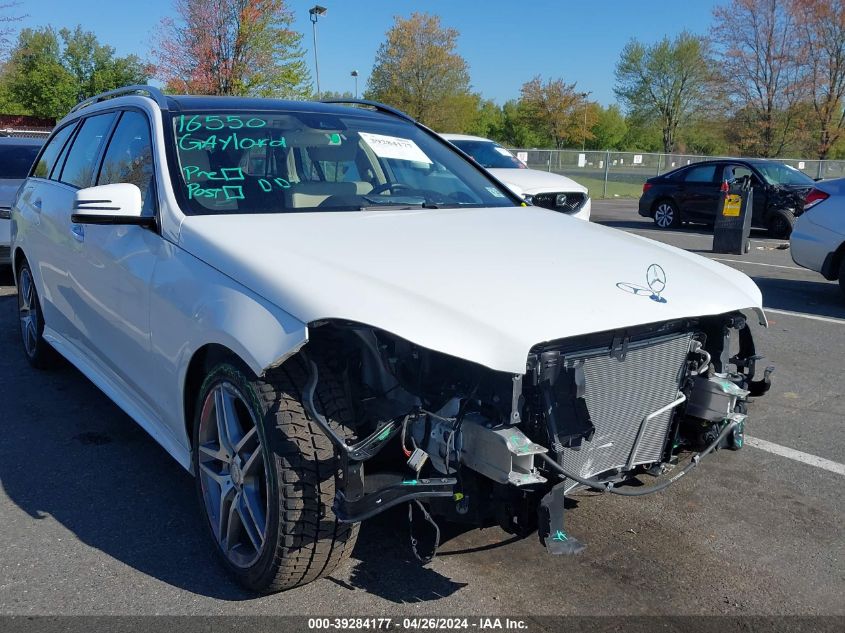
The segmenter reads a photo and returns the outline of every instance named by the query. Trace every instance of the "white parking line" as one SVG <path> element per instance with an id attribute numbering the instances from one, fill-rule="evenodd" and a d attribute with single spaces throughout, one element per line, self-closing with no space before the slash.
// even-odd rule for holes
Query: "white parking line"
<path id="1" fill-rule="evenodd" d="M 845 465 L 810 454 L 799 451 L 754 437 L 745 436 L 745 443 L 750 446 L 784 457 L 838 474 L 845 477 Z"/>
<path id="2" fill-rule="evenodd" d="M 745 264 L 776 268 L 809 272 L 814 272 L 807 269 L 799 267 L 782 265 L 778 265 L 756 262 L 714 257 L 708 257 L 713 260 L 723 262 L 728 262 L 740 264 Z"/>
<path id="3" fill-rule="evenodd" d="M 770 308 L 764 306 L 764 312 L 778 314 L 803 318 L 841 325 L 845 325 L 845 319 L 832 317 L 826 317 L 803 313 L 785 310 Z"/>

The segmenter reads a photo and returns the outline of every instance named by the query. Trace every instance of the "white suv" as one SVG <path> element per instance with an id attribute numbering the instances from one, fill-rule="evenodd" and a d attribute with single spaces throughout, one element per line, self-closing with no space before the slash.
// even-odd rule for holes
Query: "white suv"
<path id="1" fill-rule="evenodd" d="M 152 87 L 133 86 L 84 101 L 58 124 L 12 206 L 12 247 L 23 350 L 33 367 L 47 368 L 55 350 L 73 363 L 193 474 L 210 536 L 227 568 L 246 586 L 263 593 L 294 587 L 330 573 L 355 544 L 358 523 L 400 503 L 412 503 L 418 518 L 499 523 L 519 534 L 537 526 L 550 553 L 576 552 L 583 548 L 563 527 L 563 495 L 582 486 L 626 494 L 625 480 L 647 470 L 655 473 L 679 451 L 741 445 L 747 395 L 765 391 L 766 381 L 753 381 L 755 350 L 742 308 L 764 323 L 760 291 L 747 276 L 699 256 L 523 203 L 517 196 L 435 134 L 389 107 L 357 101 L 357 106 L 239 98 L 165 96 Z M 739 332 L 739 352 L 728 354 L 730 332 Z"/>
<path id="2" fill-rule="evenodd" d="M 591 213 L 591 200 L 586 187 L 563 175 L 529 168 L 509 151 L 494 141 L 480 137 L 460 134 L 442 134 L 440 135 L 467 154 L 516 193 L 522 196 L 533 205 L 551 209 L 584 220 L 589 220 Z"/>

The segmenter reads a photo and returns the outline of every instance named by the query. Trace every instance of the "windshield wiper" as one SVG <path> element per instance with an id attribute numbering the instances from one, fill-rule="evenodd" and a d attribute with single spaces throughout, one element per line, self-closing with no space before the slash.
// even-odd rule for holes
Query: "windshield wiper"
<path id="1" fill-rule="evenodd" d="M 361 197 L 371 205 L 360 206 L 360 210 L 402 210 L 417 209 L 421 208 L 426 209 L 435 209 L 440 207 L 426 202 L 425 198 L 418 196 L 365 196 Z"/>
<path id="2" fill-rule="evenodd" d="M 358 210 L 363 211 L 371 211 L 375 210 L 379 211 L 383 210 L 387 211 L 398 210 L 406 210 L 419 209 L 423 208 L 422 205 L 413 205 L 391 204 L 389 205 L 382 205 L 362 206 L 358 207 Z"/>

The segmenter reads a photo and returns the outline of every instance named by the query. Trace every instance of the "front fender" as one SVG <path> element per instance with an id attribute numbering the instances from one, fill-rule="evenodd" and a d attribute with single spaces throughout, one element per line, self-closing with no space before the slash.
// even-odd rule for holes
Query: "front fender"
<path id="1" fill-rule="evenodd" d="M 279 364 L 298 351 L 308 341 L 308 330 L 305 324 L 217 270 L 170 243 L 156 267 L 152 280 L 150 314 L 152 348 L 159 361 L 156 366 L 161 369 L 155 378 L 156 390 L 162 395 L 157 404 L 161 417 L 173 433 L 183 441 L 189 465 L 189 444 L 184 417 L 184 391 L 189 365 L 197 351 L 210 344 L 226 347 L 239 357 L 256 375 L 262 375 L 268 368 Z"/>

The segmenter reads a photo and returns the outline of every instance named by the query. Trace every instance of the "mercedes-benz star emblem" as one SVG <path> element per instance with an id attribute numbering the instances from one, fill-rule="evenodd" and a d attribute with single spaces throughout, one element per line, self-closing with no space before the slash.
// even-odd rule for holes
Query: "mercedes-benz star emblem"
<path id="1" fill-rule="evenodd" d="M 667 281 L 667 276 L 663 268 L 657 264 L 652 264 L 647 269 L 646 274 L 647 288 L 638 284 L 627 282 L 620 282 L 616 284 L 619 289 L 638 296 L 647 296 L 652 300 L 658 303 L 664 304 L 668 301 L 660 294 L 665 290 Z"/>
<path id="2" fill-rule="evenodd" d="M 646 277 L 648 286 L 657 297 L 662 293 L 666 286 L 666 275 L 662 267 L 656 264 L 651 264 L 647 270 Z"/>

